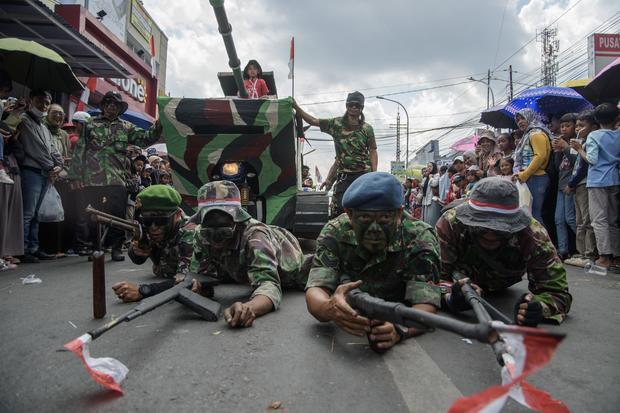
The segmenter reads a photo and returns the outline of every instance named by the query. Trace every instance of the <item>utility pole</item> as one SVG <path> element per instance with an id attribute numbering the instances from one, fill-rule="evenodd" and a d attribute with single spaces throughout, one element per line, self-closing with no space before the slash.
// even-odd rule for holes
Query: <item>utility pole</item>
<path id="1" fill-rule="evenodd" d="M 490 105 L 490 89 L 491 73 L 490 69 L 488 69 L 487 84 L 487 109 L 489 109 Z"/>
<path id="2" fill-rule="evenodd" d="M 556 83 L 559 66 L 557 59 L 559 48 L 559 41 L 557 38 L 557 28 L 550 28 L 548 27 L 537 33 L 537 40 L 542 44 L 541 49 L 541 82 L 543 86 L 555 86 Z"/>
<path id="3" fill-rule="evenodd" d="M 510 90 L 509 97 L 509 101 L 512 101 L 513 97 L 513 76 L 512 65 L 509 65 L 509 86 Z"/>
<path id="4" fill-rule="evenodd" d="M 396 162 L 400 161 L 400 118 L 399 109 L 397 110 L 396 127 Z"/>

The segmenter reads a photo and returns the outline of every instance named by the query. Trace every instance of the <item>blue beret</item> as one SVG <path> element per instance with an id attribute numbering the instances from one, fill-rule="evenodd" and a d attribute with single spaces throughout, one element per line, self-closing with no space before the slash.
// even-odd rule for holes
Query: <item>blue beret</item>
<path id="1" fill-rule="evenodd" d="M 363 175 L 355 180 L 344 193 L 342 204 L 344 208 L 352 209 L 373 210 L 395 210 L 400 208 L 404 203 L 403 189 L 401 184 L 393 175 L 383 172 L 371 172 Z"/>

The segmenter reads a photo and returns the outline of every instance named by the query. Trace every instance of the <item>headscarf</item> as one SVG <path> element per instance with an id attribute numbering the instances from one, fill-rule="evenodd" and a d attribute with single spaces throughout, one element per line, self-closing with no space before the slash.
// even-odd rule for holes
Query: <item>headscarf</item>
<path id="1" fill-rule="evenodd" d="M 530 138 L 530 134 L 533 129 L 538 129 L 545 133 L 549 139 L 552 134 L 544 124 L 539 114 L 530 108 L 525 108 L 518 111 L 515 115 L 515 121 L 517 121 L 517 116 L 521 116 L 528 122 L 528 126 L 523 136 L 514 152 L 515 166 L 518 169 L 523 163 L 523 150 L 527 144 L 529 146 Z"/>

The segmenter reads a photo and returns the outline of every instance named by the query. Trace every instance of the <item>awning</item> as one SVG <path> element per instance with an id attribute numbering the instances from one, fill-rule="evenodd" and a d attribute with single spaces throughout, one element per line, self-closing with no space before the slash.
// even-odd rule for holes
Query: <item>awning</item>
<path id="1" fill-rule="evenodd" d="M 36 0 L 1 0 L 0 5 L 0 36 L 17 38 L 35 41 L 58 52 L 72 69 L 77 76 L 88 77 L 115 78 L 126 78 L 130 76 L 130 72 L 117 62 L 105 52 L 96 46 L 73 28 L 60 16 L 56 14 L 40 2 Z"/>

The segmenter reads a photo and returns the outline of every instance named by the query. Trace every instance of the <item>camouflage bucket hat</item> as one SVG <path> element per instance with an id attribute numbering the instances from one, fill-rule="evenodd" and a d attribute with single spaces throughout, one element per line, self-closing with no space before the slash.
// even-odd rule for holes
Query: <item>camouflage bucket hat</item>
<path id="1" fill-rule="evenodd" d="M 204 185 L 199 189 L 197 198 L 201 222 L 209 211 L 218 210 L 225 212 L 233 218 L 234 222 L 243 222 L 249 220 L 251 217 L 241 206 L 239 190 L 235 184 L 225 180 L 210 182 Z"/>
<path id="2" fill-rule="evenodd" d="M 495 177 L 481 179 L 475 186 L 468 200 L 455 208 L 457 220 L 468 226 L 481 227 L 493 230 L 512 233 L 518 232 L 529 226 L 532 219 L 531 215 L 519 206 L 519 194 L 516 185 L 511 182 Z"/>
<path id="3" fill-rule="evenodd" d="M 121 94 L 118 92 L 112 91 L 108 91 L 103 97 L 100 102 L 100 109 L 103 110 L 104 103 L 111 102 L 118 103 L 121 107 L 119 114 L 119 116 L 127 111 L 128 107 L 128 103 L 123 101 Z"/>

